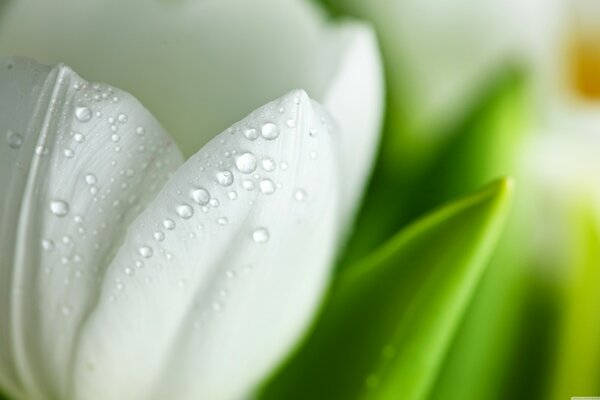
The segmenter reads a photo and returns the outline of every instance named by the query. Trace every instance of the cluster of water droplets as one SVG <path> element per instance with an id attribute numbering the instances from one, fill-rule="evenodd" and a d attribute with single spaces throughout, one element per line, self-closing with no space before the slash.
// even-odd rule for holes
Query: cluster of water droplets
<path id="1" fill-rule="evenodd" d="M 72 74 L 58 74 L 55 96 L 48 101 L 46 125 L 40 127 L 40 134 L 31 157 L 38 157 L 37 168 L 42 178 L 36 191 L 42 202 L 45 223 L 39 237 L 42 279 L 65 285 L 65 293 L 83 288 L 91 293 L 99 289 L 103 281 L 105 271 L 122 242 L 128 227 L 177 166 L 177 158 L 168 138 L 151 118 L 139 117 L 145 112 L 139 104 L 137 108 L 122 100 L 123 95 L 117 90 L 105 85 L 87 83 Z M 18 152 L 25 138 L 15 130 L 10 130 L 5 137 L 9 147 Z M 73 315 L 79 305 L 65 300 L 59 311 L 66 317 Z M 152 248 L 140 252 L 140 259 L 152 256 Z M 72 285 L 74 280 L 85 280 L 85 284 Z M 134 263 L 135 268 L 140 268 L 142 263 Z M 131 275 L 133 270 L 127 269 L 126 274 Z M 123 287 L 122 282 L 115 287 Z"/>
<path id="2" fill-rule="evenodd" d="M 301 122 L 299 118 L 300 99 L 288 98 L 268 109 L 260 109 L 216 138 L 187 162 L 183 169 L 188 168 L 190 172 L 186 182 L 174 183 L 168 190 L 166 206 L 161 219 L 156 212 L 143 221 L 143 229 L 149 232 L 144 240 L 139 240 L 133 259 L 140 257 L 159 268 L 170 268 L 171 273 L 180 275 L 175 281 L 180 288 L 191 287 L 186 283 L 195 282 L 194 273 L 181 264 L 189 263 L 190 254 L 182 254 L 183 249 L 202 248 L 204 241 L 216 236 L 231 236 L 247 242 L 241 244 L 231 241 L 231 246 L 256 246 L 256 255 L 268 250 L 268 244 L 274 240 L 283 240 L 271 224 L 273 220 L 261 221 L 259 213 L 254 214 L 251 208 L 259 206 L 268 211 L 270 202 L 281 198 L 300 207 L 309 200 L 309 193 L 306 187 L 285 186 L 298 184 L 294 179 L 295 170 L 291 166 L 299 162 L 294 158 L 300 156 L 304 158 L 301 162 L 313 162 L 318 143 L 312 141 L 323 129 L 323 121 L 315 120 L 309 131 L 298 129 Z M 237 278 L 247 276 L 256 268 L 260 268 L 248 259 L 237 267 L 220 271 L 221 277 L 213 291 L 214 299 L 210 302 L 209 313 L 220 312 L 225 308 Z M 283 137 L 289 142 L 302 142 L 314 146 L 314 150 L 298 155 L 292 145 L 279 143 Z M 135 269 L 127 266 L 124 274 L 117 279 L 123 285 Z M 234 210 L 241 210 L 251 216 L 251 223 L 245 223 Z M 201 302 L 201 307 L 206 307 L 206 302 Z M 299 135 L 307 135 L 301 141 Z"/>

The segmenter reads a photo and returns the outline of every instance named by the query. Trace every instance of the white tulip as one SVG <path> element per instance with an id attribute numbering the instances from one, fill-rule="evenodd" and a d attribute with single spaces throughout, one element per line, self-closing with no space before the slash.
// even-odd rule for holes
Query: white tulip
<path id="1" fill-rule="evenodd" d="M 8 3 L 0 16 L 0 53 L 30 56 L 46 62 L 65 62 L 88 79 L 116 84 L 134 95 L 106 84 L 90 84 L 65 65 L 48 66 L 20 57 L 0 58 L 0 180 L 0 388 L 16 399 L 237 399 L 248 395 L 285 357 L 306 328 L 326 286 L 336 252 L 342 242 L 363 189 L 377 143 L 383 100 L 382 75 L 376 42 L 369 28 L 351 22 L 328 26 L 321 15 L 304 3 L 275 1 L 125 2 L 70 2 L 57 4 L 32 1 Z M 290 93 L 251 112 L 255 108 L 286 92 Z"/>

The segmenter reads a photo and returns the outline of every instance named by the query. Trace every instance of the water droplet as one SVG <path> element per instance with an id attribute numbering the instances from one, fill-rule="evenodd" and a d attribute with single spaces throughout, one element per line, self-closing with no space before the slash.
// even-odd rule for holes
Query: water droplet
<path id="1" fill-rule="evenodd" d="M 264 243 L 268 241 L 270 237 L 269 231 L 265 228 L 261 227 L 256 229 L 252 232 L 252 239 L 257 243 Z"/>
<path id="2" fill-rule="evenodd" d="M 64 156 L 67 158 L 73 158 L 74 156 L 74 152 L 73 150 L 69 148 L 65 148 L 63 151 Z"/>
<path id="3" fill-rule="evenodd" d="M 314 151 L 312 151 L 309 155 L 311 159 L 317 159 L 318 156 L 316 152 Z"/>
<path id="4" fill-rule="evenodd" d="M 15 149 L 17 149 L 21 147 L 23 143 L 23 137 L 18 133 L 11 130 L 8 130 L 6 137 L 7 142 L 10 148 Z"/>
<path id="5" fill-rule="evenodd" d="M 275 191 L 275 185 L 272 180 L 268 179 L 263 179 L 259 184 L 261 192 L 264 194 L 273 194 Z"/>
<path id="6" fill-rule="evenodd" d="M 78 120 L 82 122 L 87 122 L 91 120 L 93 114 L 90 108 L 89 107 L 81 106 L 82 107 L 77 107 L 75 111 L 75 115 Z"/>
<path id="7" fill-rule="evenodd" d="M 314 137 L 316 136 L 318 131 L 317 130 L 316 128 L 311 128 L 309 132 L 309 136 Z"/>
<path id="8" fill-rule="evenodd" d="M 217 223 L 222 226 L 227 225 L 228 221 L 229 220 L 225 217 L 220 217 L 219 219 L 218 217 Z"/>
<path id="9" fill-rule="evenodd" d="M 97 179 L 95 175 L 90 173 L 85 175 L 85 180 L 88 185 L 94 185 L 97 183 Z"/>
<path id="10" fill-rule="evenodd" d="M 44 146 L 40 145 L 38 145 L 37 147 L 36 145 L 35 151 L 36 155 L 41 156 L 46 155 L 48 151 L 47 150 Z"/>
<path id="11" fill-rule="evenodd" d="M 178 215 L 182 218 L 184 219 L 188 219 L 192 217 L 194 213 L 193 209 L 190 205 L 186 204 L 182 204 L 178 206 L 177 206 L 176 210 Z"/>
<path id="12" fill-rule="evenodd" d="M 288 119 L 286 122 L 287 126 L 291 128 L 293 128 L 297 125 L 296 124 L 295 120 L 291 119 Z"/>
<path id="13" fill-rule="evenodd" d="M 175 227 L 176 226 L 174 221 L 171 219 L 166 219 L 163 221 L 163 225 L 165 229 L 169 230 L 173 230 Z"/>
<path id="14" fill-rule="evenodd" d="M 258 138 L 258 132 L 256 129 L 252 128 L 249 128 L 244 130 L 244 136 L 249 140 L 254 140 Z"/>
<path id="15" fill-rule="evenodd" d="M 216 173 L 216 176 L 217 182 L 223 186 L 230 186 L 233 182 L 234 178 L 232 173 L 230 171 L 224 170 L 225 171 L 220 171 Z"/>
<path id="16" fill-rule="evenodd" d="M 210 200 L 210 195 L 208 191 L 206 189 L 202 188 L 197 188 L 192 190 L 191 195 L 193 199 L 197 204 L 202 205 L 207 205 Z"/>
<path id="17" fill-rule="evenodd" d="M 237 199 L 238 195 L 236 191 L 232 191 L 228 192 L 228 197 L 232 200 L 233 200 Z"/>
<path id="18" fill-rule="evenodd" d="M 125 114 L 122 113 L 118 115 L 117 119 L 120 123 L 124 123 L 127 122 L 128 118 Z"/>
<path id="19" fill-rule="evenodd" d="M 242 183 L 242 187 L 247 190 L 250 191 L 252 191 L 254 188 L 254 182 L 251 180 L 244 180 Z"/>
<path id="20" fill-rule="evenodd" d="M 118 134 L 114 134 L 112 135 L 111 136 L 111 140 L 116 143 L 120 141 L 120 136 Z"/>
<path id="21" fill-rule="evenodd" d="M 67 215 L 69 211 L 69 204 L 66 202 L 62 200 L 54 200 L 50 202 L 50 209 L 53 214 L 60 217 L 63 217 Z"/>
<path id="22" fill-rule="evenodd" d="M 282 162 L 280 165 L 281 170 L 285 170 L 284 171 L 288 169 L 289 167 L 288 163 L 286 162 Z"/>
<path id="23" fill-rule="evenodd" d="M 272 140 L 276 139 L 279 135 L 279 130 L 278 126 L 273 123 L 269 122 L 263 125 L 261 129 L 261 134 L 264 139 L 268 140 Z"/>
<path id="24" fill-rule="evenodd" d="M 257 161 L 256 157 L 253 153 L 249 152 L 245 152 L 238 156 L 235 161 L 236 166 L 238 170 L 242 173 L 247 174 L 251 173 L 255 171 L 257 166 Z"/>
<path id="25" fill-rule="evenodd" d="M 275 161 L 271 158 L 264 158 L 261 162 L 262 167 L 265 171 L 270 172 L 274 170 L 276 166 Z"/>
<path id="26" fill-rule="evenodd" d="M 41 243 L 42 247 L 45 251 L 52 251 L 55 249 L 55 245 L 53 241 L 49 239 L 42 239 Z"/>
<path id="27" fill-rule="evenodd" d="M 139 250 L 139 254 L 143 257 L 145 258 L 149 258 L 153 255 L 153 251 L 151 247 L 147 246 L 140 246 Z"/>
<path id="28" fill-rule="evenodd" d="M 72 137 L 74 137 L 76 142 L 78 143 L 82 143 L 85 142 L 85 136 L 81 133 L 77 133 Z"/>
<path id="29" fill-rule="evenodd" d="M 125 274 L 130 276 L 134 275 L 135 272 L 133 268 L 129 267 L 128 267 L 124 268 L 124 270 Z"/>
<path id="30" fill-rule="evenodd" d="M 141 136 L 145 134 L 145 130 L 144 127 L 140 126 L 139 125 L 136 129 L 136 134 Z"/>
<path id="31" fill-rule="evenodd" d="M 163 241 L 165 237 L 164 233 L 160 231 L 155 231 L 153 235 L 154 239 L 158 241 Z"/>
<path id="32" fill-rule="evenodd" d="M 295 199 L 299 201 L 303 201 L 306 200 L 307 196 L 307 192 L 302 189 L 298 189 L 295 193 L 294 195 Z"/>
<path id="33" fill-rule="evenodd" d="M 218 199 L 214 198 L 212 199 L 210 199 L 209 203 L 211 207 L 215 208 L 219 207 L 220 203 Z"/>

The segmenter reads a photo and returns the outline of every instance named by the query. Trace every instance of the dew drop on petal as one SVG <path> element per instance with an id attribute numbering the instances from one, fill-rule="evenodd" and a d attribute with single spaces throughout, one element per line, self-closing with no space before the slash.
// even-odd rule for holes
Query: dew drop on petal
<path id="1" fill-rule="evenodd" d="M 53 241 L 49 239 L 42 239 L 41 243 L 42 247 L 45 251 L 52 251 L 55 249 L 55 245 Z"/>
<path id="2" fill-rule="evenodd" d="M 247 174 L 251 173 L 255 171 L 257 166 L 257 161 L 256 157 L 253 153 L 249 152 L 245 152 L 236 157 L 235 163 L 238 170 L 242 173 Z"/>
<path id="3" fill-rule="evenodd" d="M 273 171 L 276 167 L 275 161 L 271 158 L 264 158 L 261 162 L 262 167 L 265 171 L 269 172 Z"/>
<path id="4" fill-rule="evenodd" d="M 210 200 L 210 195 L 208 191 L 206 189 L 202 188 L 197 188 L 192 190 L 191 194 L 192 198 L 197 204 L 202 205 L 207 205 Z"/>
<path id="5" fill-rule="evenodd" d="M 85 175 L 85 180 L 88 185 L 93 185 L 97 183 L 97 179 L 95 175 L 90 173 Z"/>
<path id="6" fill-rule="evenodd" d="M 66 202 L 62 200 L 52 200 L 50 203 L 50 211 L 55 215 L 61 217 L 63 217 L 67 215 L 69 211 L 69 204 Z"/>
<path id="7" fill-rule="evenodd" d="M 93 115 L 91 110 L 89 107 L 81 106 L 82 107 L 77 107 L 75 111 L 75 115 L 77 119 L 78 120 L 82 122 L 87 122 L 91 120 L 92 116 Z"/>
<path id="8" fill-rule="evenodd" d="M 23 143 L 23 137 L 18 133 L 11 130 L 8 130 L 6 137 L 7 142 L 9 147 L 13 149 L 17 149 L 21 147 Z"/>
<path id="9" fill-rule="evenodd" d="M 273 194 L 275 191 L 275 185 L 272 180 L 268 179 L 264 179 L 259 183 L 260 191 L 264 194 Z"/>
<path id="10" fill-rule="evenodd" d="M 216 178 L 218 183 L 223 186 L 230 186 L 233 182 L 234 178 L 232 173 L 229 171 L 225 170 L 223 171 L 218 171 L 216 174 Z"/>
<path id="11" fill-rule="evenodd" d="M 73 158 L 74 156 L 74 152 L 73 150 L 69 148 L 65 148 L 63 151 L 64 156 L 67 158 Z"/>
<path id="12" fill-rule="evenodd" d="M 268 241 L 270 237 L 269 231 L 265 228 L 261 227 L 256 229 L 252 232 L 252 239 L 257 243 L 264 243 Z"/>
<path id="13" fill-rule="evenodd" d="M 155 231 L 153 235 L 154 239 L 158 241 L 163 241 L 165 237 L 164 233 L 160 231 Z"/>
<path id="14" fill-rule="evenodd" d="M 294 194 L 295 199 L 299 201 L 303 201 L 306 200 L 307 196 L 307 195 L 306 191 L 302 189 L 298 189 Z"/>
<path id="15" fill-rule="evenodd" d="M 248 191 L 252 191 L 254 188 L 254 182 L 251 180 L 244 180 L 242 183 L 242 187 Z"/>
<path id="16" fill-rule="evenodd" d="M 264 139 L 268 140 L 272 140 L 276 139 L 279 135 L 279 130 L 278 126 L 273 123 L 269 122 L 267 122 L 262 126 L 261 130 L 261 134 Z"/>
<path id="17" fill-rule="evenodd" d="M 178 206 L 177 206 L 176 210 L 178 215 L 182 218 L 184 219 L 188 219 L 192 217 L 194 213 L 194 211 L 192 207 L 188 204 L 182 204 Z"/>
<path id="18" fill-rule="evenodd" d="M 153 254 L 153 251 L 151 247 L 147 246 L 140 246 L 139 249 L 139 253 L 142 257 L 146 258 L 150 258 Z"/>
<path id="19" fill-rule="evenodd" d="M 169 230 L 173 230 L 175 227 L 175 222 L 171 219 L 166 219 L 163 221 L 163 225 L 165 229 Z"/>
<path id="20" fill-rule="evenodd" d="M 220 217 L 219 219 L 218 217 L 217 223 L 222 226 L 227 225 L 229 221 L 228 220 L 226 217 Z"/>
<path id="21" fill-rule="evenodd" d="M 257 130 L 253 128 L 248 128 L 244 130 L 244 137 L 249 140 L 253 140 L 257 139 L 259 135 Z"/>

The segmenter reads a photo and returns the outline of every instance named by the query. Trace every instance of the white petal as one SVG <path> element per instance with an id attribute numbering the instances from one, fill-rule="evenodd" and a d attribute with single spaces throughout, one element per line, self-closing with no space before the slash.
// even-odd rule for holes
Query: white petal
<path id="1" fill-rule="evenodd" d="M 320 99 L 335 69 L 338 59 L 337 33 L 326 28 L 326 18 L 305 0 L 220 0 L 180 1 L 110 0 L 98 2 L 63 1 L 59 4 L 34 0 L 20 0 L 11 3 L 0 21 L 0 51 L 30 56 L 46 62 L 65 62 L 86 77 L 111 83 L 132 93 L 152 111 L 178 143 L 186 156 L 191 155 L 215 135 L 256 108 L 296 87 L 305 88 L 315 99 Z"/>
<path id="2" fill-rule="evenodd" d="M 31 117 L 35 114 L 39 97 L 48 90 L 45 82 L 51 67 L 31 64 L 15 67 L 15 61 L 0 58 L 0 138 L 0 184 L 2 188 L 0 199 L 0 319 L 3 323 L 3 329 L 0 329 L 0 386 L 11 395 L 17 398 L 23 398 L 22 388 L 13 355 L 12 334 L 7 323 L 11 317 L 11 306 L 13 266 L 16 240 L 15 229 L 19 221 L 19 212 L 28 175 L 31 159 L 37 140 L 37 136 L 28 132 Z M 23 87 L 28 89 L 29 95 L 23 95 Z"/>
<path id="3" fill-rule="evenodd" d="M 214 139 L 180 168 L 149 207 L 133 224 L 122 247 L 109 268 L 100 298 L 84 329 L 76 364 L 76 399 L 233 399 L 246 394 L 281 360 L 304 329 L 324 288 L 339 235 L 338 169 L 334 132 L 330 131 L 331 122 L 302 91 L 295 91 L 264 106 Z"/>
<path id="4" fill-rule="evenodd" d="M 1 107 L 0 130 L 7 138 L 0 151 L 3 166 L 0 183 L 11 190 L 1 198 L 2 233 L 0 245 L 4 251 L 0 270 L 9 288 L 3 288 L 3 302 L 8 301 L 8 312 L 2 303 L 2 321 L 9 321 L 10 341 L 1 341 L 3 355 L 10 348 L 13 356 L 2 360 L 8 371 L 14 370 L 24 389 L 26 398 L 69 398 L 73 352 L 78 342 L 79 328 L 96 298 L 106 268 L 125 234 L 125 228 L 154 196 L 168 176 L 182 161 L 178 150 L 148 112 L 129 95 L 106 85 L 90 85 L 65 66 L 48 68 L 24 59 L 1 59 L 0 66 Z M 11 131 L 22 135 L 22 145 L 16 146 Z"/>
<path id="5" fill-rule="evenodd" d="M 377 148 L 383 113 L 384 93 L 383 72 L 379 56 L 376 39 L 371 29 L 359 24 L 349 23 L 342 25 L 343 41 L 343 53 L 337 70 L 324 96 L 323 104 L 336 120 L 342 133 L 340 139 L 341 149 L 340 154 L 343 186 L 342 205 L 345 214 L 351 214 L 362 194 L 366 180 L 369 174 Z"/>

